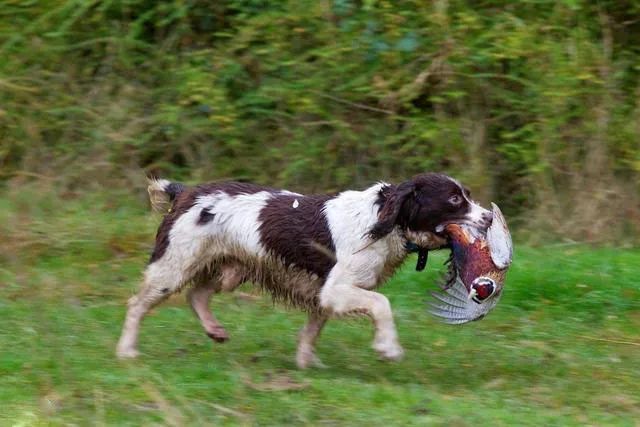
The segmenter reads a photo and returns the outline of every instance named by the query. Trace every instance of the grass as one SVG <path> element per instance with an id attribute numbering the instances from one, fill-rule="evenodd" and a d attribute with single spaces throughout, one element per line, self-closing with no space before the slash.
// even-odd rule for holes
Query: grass
<path id="1" fill-rule="evenodd" d="M 143 202 L 115 196 L 53 198 L 40 190 L 4 193 L 0 204 L 0 286 L 0 425 L 147 425 L 151 424 L 280 425 L 537 425 L 640 425 L 640 285 L 640 251 L 634 249 L 596 248 L 576 245 L 533 248 L 518 245 L 504 296 L 496 310 L 483 321 L 459 327 L 444 326 L 426 313 L 424 301 L 443 269 L 444 254 L 433 256 L 426 272 L 416 273 L 410 261 L 381 291 L 390 297 L 407 358 L 400 363 L 379 362 L 370 347 L 372 328 L 365 320 L 331 320 L 319 341 L 318 354 L 329 368 L 299 371 L 294 366 L 295 338 L 305 318 L 300 312 L 273 306 L 270 300 L 245 287 L 239 293 L 216 297 L 212 307 L 231 335 L 231 341 L 222 345 L 210 342 L 181 298 L 172 299 L 152 312 L 141 329 L 141 359 L 124 363 L 113 357 L 127 298 L 134 293 L 159 219 L 148 213 Z"/>

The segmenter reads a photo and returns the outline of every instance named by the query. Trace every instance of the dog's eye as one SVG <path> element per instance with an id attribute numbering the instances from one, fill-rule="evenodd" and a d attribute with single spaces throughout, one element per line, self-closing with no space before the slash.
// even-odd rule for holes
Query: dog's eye
<path id="1" fill-rule="evenodd" d="M 451 196 L 450 196 L 448 200 L 452 205 L 459 205 L 461 204 L 463 199 L 462 198 L 460 195 L 455 194 Z"/>

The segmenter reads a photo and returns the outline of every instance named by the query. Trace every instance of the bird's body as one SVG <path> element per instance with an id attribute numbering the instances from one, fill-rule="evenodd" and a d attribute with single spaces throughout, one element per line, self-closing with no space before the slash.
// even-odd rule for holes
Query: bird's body
<path id="1" fill-rule="evenodd" d="M 501 296 L 507 271 L 512 259 L 512 242 L 503 216 L 497 206 L 493 204 L 493 218 L 491 226 L 485 230 L 458 223 L 450 223 L 445 227 L 452 253 L 443 291 L 432 295 L 439 301 L 432 305 L 432 313 L 449 323 L 458 324 L 480 319 L 495 307 Z"/>

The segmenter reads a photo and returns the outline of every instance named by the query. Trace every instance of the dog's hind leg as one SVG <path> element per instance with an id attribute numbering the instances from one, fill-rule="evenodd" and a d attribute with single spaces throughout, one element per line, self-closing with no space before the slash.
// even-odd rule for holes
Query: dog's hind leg
<path id="1" fill-rule="evenodd" d="M 137 347 L 139 330 L 142 319 L 151 308 L 161 302 L 165 297 L 161 295 L 155 295 L 149 287 L 145 287 L 142 291 L 129 299 L 127 312 L 121 335 L 116 350 L 117 356 L 122 359 L 127 358 L 136 358 L 139 354 Z"/>
<path id="2" fill-rule="evenodd" d="M 209 303 L 212 295 L 221 291 L 231 292 L 242 283 L 243 279 L 241 271 L 239 267 L 234 265 L 222 265 L 220 275 L 214 279 L 212 283 L 202 283 L 190 289 L 187 295 L 187 299 L 200 321 L 207 335 L 216 342 L 224 342 L 230 338 L 220 322 L 214 317 L 209 308 Z"/>
<path id="3" fill-rule="evenodd" d="M 187 294 L 187 299 L 201 323 L 207 335 L 216 342 L 224 342 L 228 340 L 229 336 L 224 328 L 213 315 L 209 308 L 209 303 L 211 296 L 215 293 L 219 292 L 219 288 L 213 284 L 203 284 L 191 288 Z"/>
<path id="4" fill-rule="evenodd" d="M 299 336 L 296 360 L 297 365 L 300 369 L 304 369 L 310 366 L 325 367 L 315 353 L 315 342 L 326 322 L 328 318 L 326 314 L 315 312 L 309 312 L 309 316 L 307 324 L 301 329 Z"/>

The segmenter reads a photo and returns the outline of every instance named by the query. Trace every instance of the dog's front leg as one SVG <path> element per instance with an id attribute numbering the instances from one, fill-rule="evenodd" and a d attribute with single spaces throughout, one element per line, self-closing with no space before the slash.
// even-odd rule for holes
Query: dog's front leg
<path id="1" fill-rule="evenodd" d="M 375 326 L 375 338 L 372 347 L 384 358 L 390 360 L 400 360 L 404 352 L 398 341 L 398 338 L 389 301 L 384 295 L 362 288 L 369 287 L 369 283 L 358 283 L 357 276 L 353 274 L 346 268 L 338 264 L 333 269 L 324 285 L 320 294 L 320 306 L 329 313 L 336 316 L 351 315 L 367 315 L 372 318 Z"/>

